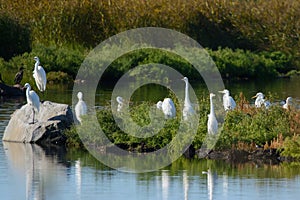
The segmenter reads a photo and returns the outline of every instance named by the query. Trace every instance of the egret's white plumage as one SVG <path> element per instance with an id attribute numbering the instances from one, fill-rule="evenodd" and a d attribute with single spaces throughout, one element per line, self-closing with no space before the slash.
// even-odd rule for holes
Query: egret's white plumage
<path id="1" fill-rule="evenodd" d="M 35 110 L 37 112 L 39 112 L 40 106 L 40 101 L 39 97 L 36 93 L 35 91 L 31 90 L 31 87 L 29 83 L 27 83 L 23 86 L 26 88 L 26 94 L 27 104 L 31 106 L 32 106 L 33 112 L 33 122 L 31 123 L 34 123 Z"/>
<path id="2" fill-rule="evenodd" d="M 176 109 L 173 101 L 171 101 L 173 100 L 169 98 L 165 98 L 162 103 L 161 107 L 166 119 L 170 118 L 174 118 L 176 115 Z"/>
<path id="3" fill-rule="evenodd" d="M 265 106 L 265 108 L 269 108 L 271 105 L 272 104 L 268 101 L 264 99 L 264 94 L 260 92 L 259 92 L 254 96 L 251 98 L 256 98 L 255 102 L 255 106 L 258 108 L 262 106 Z"/>
<path id="4" fill-rule="evenodd" d="M 35 80 L 35 82 L 38 88 L 41 92 L 44 92 L 46 89 L 46 81 L 47 83 L 46 75 L 45 71 L 41 65 L 40 67 L 40 61 L 38 57 L 36 55 L 34 58 L 35 62 L 36 61 L 33 73 L 33 76 Z"/>
<path id="5" fill-rule="evenodd" d="M 158 101 L 156 104 L 157 109 L 163 110 L 162 109 L 162 101 Z"/>
<path id="6" fill-rule="evenodd" d="M 218 123 L 216 118 L 214 109 L 213 100 L 212 100 L 215 95 L 216 94 L 210 93 L 210 112 L 208 116 L 208 120 L 207 124 L 208 134 L 213 134 L 211 135 L 217 134 L 218 130 Z"/>
<path id="7" fill-rule="evenodd" d="M 223 97 L 223 104 L 225 111 L 227 111 L 235 109 L 236 105 L 236 103 L 232 97 L 230 95 L 229 90 L 225 89 L 223 91 L 219 91 L 219 92 L 224 94 Z"/>
<path id="8" fill-rule="evenodd" d="M 78 92 L 77 96 L 78 98 L 78 102 L 75 107 L 75 112 L 77 120 L 81 123 L 81 116 L 86 114 L 87 112 L 87 108 L 86 104 L 83 100 L 83 96 L 82 92 Z"/>
<path id="9" fill-rule="evenodd" d="M 189 116 L 193 115 L 195 112 L 190 101 L 189 97 L 189 93 L 188 88 L 189 90 L 189 84 L 188 79 L 189 78 L 185 77 L 182 79 L 185 83 L 185 98 L 183 112 L 183 119 L 186 120 L 190 117 Z"/>
<path id="10" fill-rule="evenodd" d="M 288 97 L 286 100 L 286 102 L 283 106 L 284 109 L 290 109 L 290 107 L 292 103 L 292 97 Z"/>
<path id="11" fill-rule="evenodd" d="M 124 100 L 121 96 L 117 96 L 116 99 L 117 103 L 118 103 L 117 110 L 119 113 L 122 109 L 124 104 Z"/>

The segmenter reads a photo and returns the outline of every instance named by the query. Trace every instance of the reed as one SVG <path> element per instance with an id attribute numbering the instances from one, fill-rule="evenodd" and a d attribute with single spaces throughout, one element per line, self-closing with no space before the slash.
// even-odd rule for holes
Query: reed
<path id="1" fill-rule="evenodd" d="M 52 42 L 61 45 L 67 43 L 79 43 L 89 47 L 93 47 L 97 44 L 110 36 L 122 31 L 134 28 L 149 26 L 162 27 L 174 29 L 187 34 L 195 39 L 204 46 L 215 49 L 220 46 L 224 47 L 248 49 L 253 50 L 281 51 L 290 53 L 296 58 L 295 63 L 299 65 L 299 49 L 300 45 L 299 34 L 300 17 L 299 13 L 300 7 L 300 2 L 296 0 L 289 0 L 285 1 L 277 0 L 192 0 L 160 0 L 156 1 L 134 0 L 108 0 L 104 1 L 96 0 L 55 0 L 51 1 L 41 0 L 0 0 L 0 16 L 4 15 L 14 20 L 18 23 L 30 27 L 32 39 L 34 43 L 41 43 L 48 44 Z"/>

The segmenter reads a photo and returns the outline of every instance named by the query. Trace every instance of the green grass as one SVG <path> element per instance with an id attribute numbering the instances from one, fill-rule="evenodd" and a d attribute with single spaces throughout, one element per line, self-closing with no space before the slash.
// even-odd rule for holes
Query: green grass
<path id="1" fill-rule="evenodd" d="M 61 77 L 63 82 L 76 78 L 77 72 L 85 58 L 88 52 L 84 47 L 80 46 L 73 48 L 66 46 L 59 47 L 55 46 L 35 45 L 31 52 L 16 56 L 7 61 L 0 59 L 0 70 L 5 81 L 9 84 L 13 84 L 13 79 L 15 74 L 20 66 L 25 67 L 24 76 L 24 82 L 33 83 L 32 73 L 34 66 L 33 56 L 39 56 L 42 65 L 47 73 L 49 82 L 57 82 Z M 223 78 L 238 79 L 248 78 L 253 79 L 264 77 L 274 78 L 287 73 L 294 69 L 292 62 L 292 57 L 280 51 L 272 52 L 260 52 L 256 53 L 239 49 L 234 50 L 227 48 L 215 50 L 207 49 L 208 53 L 214 61 Z M 117 80 L 130 69 L 137 66 L 150 63 L 157 63 L 169 66 L 183 74 L 191 79 L 199 80 L 199 74 L 188 62 L 177 55 L 162 50 L 148 49 L 142 49 L 142 50 L 131 52 L 120 57 L 113 62 L 105 72 L 103 78 L 110 81 Z M 99 57 L 90 60 L 89 68 L 81 79 L 88 79 L 96 74 L 94 70 L 99 69 Z M 162 76 L 169 76 L 158 67 L 152 67 L 153 72 Z M 101 64 L 109 62 L 111 55 L 104 55 L 101 59 Z M 183 47 L 177 46 L 175 51 L 180 52 L 187 51 Z M 119 49 L 113 46 L 110 51 L 114 52 Z M 208 66 L 205 62 L 200 66 Z M 198 55 L 189 55 L 193 57 Z M 194 52 L 191 48 L 190 52 Z"/>
<path id="2" fill-rule="evenodd" d="M 263 146 L 266 148 L 275 148 L 283 152 L 284 156 L 299 157 L 299 153 L 300 121 L 299 113 L 295 110 L 288 111 L 283 109 L 279 106 L 273 106 L 269 109 L 249 107 L 243 96 L 238 100 L 238 108 L 228 113 L 227 114 L 217 142 L 214 149 L 219 150 L 240 149 L 251 151 L 255 149 L 255 145 Z M 118 126 L 113 118 L 111 110 L 107 107 L 97 112 L 98 122 L 92 122 L 88 116 L 83 119 L 83 125 L 76 127 L 85 132 L 84 136 L 87 141 L 96 145 L 102 143 L 103 138 L 98 136 L 98 131 L 95 123 L 99 123 L 103 131 L 112 143 L 128 150 L 141 152 L 146 151 L 156 150 L 161 148 L 168 144 L 174 138 L 178 132 L 178 128 L 180 124 L 181 112 L 179 111 L 176 118 L 165 122 L 164 128 L 158 127 L 152 131 L 158 133 L 153 136 L 145 138 L 140 138 L 127 134 L 136 131 L 136 127 L 128 125 L 125 134 Z M 207 118 L 209 102 L 207 98 L 199 99 L 200 109 L 199 127 L 192 143 L 195 149 L 199 149 L 204 142 L 207 132 Z M 153 104 L 147 103 L 131 106 L 131 114 L 132 120 L 142 126 L 144 126 L 150 123 L 150 117 L 147 113 Z M 73 126 L 71 130 L 66 131 L 69 145 L 80 145 L 81 141 L 76 133 L 76 128 Z M 158 116 L 152 116 L 151 120 L 159 120 Z M 121 118 L 116 118 L 119 124 L 123 122 Z M 182 136 L 182 141 L 188 139 Z M 187 133 L 192 130 L 186 129 Z M 187 137 L 192 136 L 187 134 Z"/>

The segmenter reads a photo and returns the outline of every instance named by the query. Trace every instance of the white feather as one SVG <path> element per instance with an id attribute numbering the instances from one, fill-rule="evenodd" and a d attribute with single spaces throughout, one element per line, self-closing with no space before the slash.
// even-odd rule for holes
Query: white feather
<path id="1" fill-rule="evenodd" d="M 185 83 L 185 98 L 183 112 L 183 118 L 184 120 L 188 120 L 189 117 L 195 114 L 195 112 L 190 101 L 189 96 L 188 86 L 189 86 L 188 78 L 186 77 L 185 77 L 182 79 Z"/>
<path id="2" fill-rule="evenodd" d="M 44 92 L 46 89 L 46 84 L 47 82 L 46 75 L 45 71 L 41 65 L 40 67 L 40 62 L 38 57 L 36 57 L 38 56 L 34 57 L 35 62 L 36 60 L 35 67 L 33 72 L 33 76 L 35 80 L 35 82 L 38 88 L 41 92 Z"/>
<path id="3" fill-rule="evenodd" d="M 82 92 L 78 92 L 77 96 L 78 98 L 78 102 L 75 107 L 75 114 L 77 119 L 80 123 L 82 122 L 81 117 L 82 115 L 86 115 L 87 111 L 87 107 L 85 102 L 83 100 L 83 96 Z"/>

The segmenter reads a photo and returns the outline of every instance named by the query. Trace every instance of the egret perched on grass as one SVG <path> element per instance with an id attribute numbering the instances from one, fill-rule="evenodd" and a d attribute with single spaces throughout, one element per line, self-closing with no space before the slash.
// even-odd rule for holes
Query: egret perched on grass
<path id="1" fill-rule="evenodd" d="M 20 84 L 22 80 L 23 76 L 24 68 L 22 65 L 19 69 L 19 72 L 17 72 L 14 79 L 14 83 L 16 84 Z"/>
<path id="2" fill-rule="evenodd" d="M 189 84 L 188 79 L 189 78 L 185 77 L 182 79 L 185 83 L 185 98 L 183 112 L 183 118 L 184 120 L 188 120 L 189 116 L 193 115 L 195 112 L 190 101 L 189 97 L 189 93 L 188 88 L 189 90 Z"/>
<path id="3" fill-rule="evenodd" d="M 36 60 L 35 67 L 33 72 L 33 76 L 35 80 L 36 84 L 38 88 L 41 92 L 44 92 L 46 88 L 46 81 L 47 83 L 46 75 L 45 71 L 41 65 L 40 67 L 40 62 L 38 57 L 36 55 L 34 58 L 35 62 Z"/>
<path id="4" fill-rule="evenodd" d="M 33 119 L 32 124 L 34 124 L 35 109 L 38 113 L 39 111 L 40 105 L 40 101 L 39 97 L 36 93 L 35 91 L 31 90 L 31 87 L 29 83 L 27 83 L 23 86 L 26 88 L 26 94 L 27 104 L 31 106 L 32 106 L 33 112 Z"/>
<path id="5" fill-rule="evenodd" d="M 118 96 L 116 98 L 117 103 L 118 103 L 117 110 L 119 113 L 122 109 L 124 104 L 124 99 L 122 97 Z"/>
<path id="6" fill-rule="evenodd" d="M 156 104 L 157 109 L 163 110 L 162 109 L 162 101 L 158 101 Z"/>
<path id="7" fill-rule="evenodd" d="M 174 103 L 171 98 L 166 98 L 162 101 L 164 102 L 160 101 L 156 104 L 156 105 L 158 109 L 162 110 L 164 114 L 166 119 L 170 118 L 174 118 L 176 115 L 176 109 Z"/>
<path id="8" fill-rule="evenodd" d="M 283 106 L 284 109 L 288 109 L 289 111 L 292 101 L 292 97 L 287 97 L 286 102 Z"/>
<path id="9" fill-rule="evenodd" d="M 81 123 L 81 117 L 79 116 L 85 115 L 87 112 L 87 108 L 86 104 L 83 100 L 83 96 L 82 92 L 78 92 L 77 94 L 78 100 L 78 102 L 75 107 L 75 112 L 77 120 Z"/>
<path id="10" fill-rule="evenodd" d="M 229 90 L 225 89 L 223 91 L 219 91 L 219 92 L 224 94 L 223 97 L 223 104 L 225 111 L 233 110 L 236 106 L 236 102 L 234 100 L 230 95 Z"/>
<path id="11" fill-rule="evenodd" d="M 255 106 L 258 108 L 262 106 L 263 105 L 266 107 L 264 108 L 269 108 L 271 105 L 272 104 L 268 101 L 264 99 L 264 97 L 263 93 L 259 92 L 254 96 L 251 98 L 256 98 L 255 102 Z"/>
<path id="12" fill-rule="evenodd" d="M 208 134 L 215 135 L 213 134 L 217 134 L 218 130 L 218 124 L 215 114 L 213 102 L 213 97 L 216 95 L 212 93 L 210 93 L 210 113 L 208 115 L 208 119 L 207 126 Z"/>

